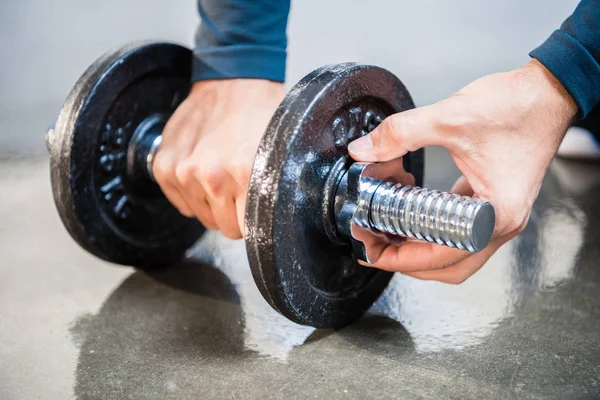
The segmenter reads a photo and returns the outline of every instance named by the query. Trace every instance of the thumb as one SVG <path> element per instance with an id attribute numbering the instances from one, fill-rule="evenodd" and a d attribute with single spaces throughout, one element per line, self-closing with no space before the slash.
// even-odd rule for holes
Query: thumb
<path id="1" fill-rule="evenodd" d="M 439 132 L 439 115 L 443 115 L 438 104 L 409 110 L 388 116 L 379 126 L 367 135 L 357 139 L 349 144 L 348 149 L 350 155 L 355 161 L 374 162 L 386 161 L 400 157 L 410 151 L 414 151 L 423 147 L 435 145 L 444 145 L 442 136 Z"/>

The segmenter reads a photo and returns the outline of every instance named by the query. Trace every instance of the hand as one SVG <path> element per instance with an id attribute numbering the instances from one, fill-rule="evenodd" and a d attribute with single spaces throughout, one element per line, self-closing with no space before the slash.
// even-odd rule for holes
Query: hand
<path id="1" fill-rule="evenodd" d="M 272 115 L 284 96 L 284 84 L 263 80 L 249 79 L 201 81 L 194 84 L 188 97 L 177 109 L 168 122 L 163 132 L 163 141 L 153 164 L 154 177 L 169 201 L 185 216 L 198 218 L 207 229 L 219 230 L 227 237 L 237 239 L 243 237 L 244 215 L 247 189 L 256 152 L 261 138 Z"/>
<path id="2" fill-rule="evenodd" d="M 486 199 L 492 203 L 496 212 L 496 226 L 490 245 L 478 254 L 409 239 L 398 247 L 379 242 L 373 237 L 366 240 L 367 247 L 378 247 L 379 258 L 373 263 L 374 267 L 403 273 L 417 278 L 458 284 L 464 281 L 482 267 L 498 248 L 522 231 L 527 222 L 534 202 L 538 195 L 544 175 L 577 111 L 577 107 L 572 98 L 548 70 L 534 59 L 523 67 L 506 73 L 495 74 L 476 80 L 451 97 L 432 105 L 407 111 L 390 116 L 370 134 L 349 144 L 349 153 L 357 161 L 373 162 L 390 160 L 423 147 L 437 145 L 447 149 L 463 175 L 452 188 L 453 193 Z"/>

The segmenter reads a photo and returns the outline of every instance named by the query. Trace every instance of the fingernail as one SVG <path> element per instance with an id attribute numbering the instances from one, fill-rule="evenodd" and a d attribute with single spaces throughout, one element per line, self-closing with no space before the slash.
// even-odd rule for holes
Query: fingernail
<path id="1" fill-rule="evenodd" d="M 366 135 L 350 143 L 348 147 L 349 151 L 355 154 L 360 154 L 369 153 L 373 148 L 371 139 L 370 135 Z"/>

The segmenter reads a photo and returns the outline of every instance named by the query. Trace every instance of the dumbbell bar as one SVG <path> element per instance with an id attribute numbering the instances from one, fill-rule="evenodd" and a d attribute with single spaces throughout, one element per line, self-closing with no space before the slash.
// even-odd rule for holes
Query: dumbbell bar
<path id="1" fill-rule="evenodd" d="M 395 175 L 386 164 L 353 163 L 347 156 L 347 143 L 371 130 L 387 116 L 413 107 L 409 94 L 396 76 L 380 68 L 349 63 L 321 68 L 308 75 L 291 90 L 275 113 L 261 141 L 251 176 L 246 211 L 245 239 L 250 265 L 258 287 L 269 303 L 285 316 L 297 322 L 319 327 L 335 327 L 344 325 L 359 317 L 377 298 L 391 277 L 390 273 L 360 266 L 356 259 L 370 261 L 364 246 L 355 236 L 354 229 L 360 227 L 427 240 L 472 251 L 485 247 L 493 230 L 493 208 L 488 203 L 387 181 Z M 61 110 L 55 129 L 48 134 L 53 192 L 61 220 L 78 243 L 93 254 L 115 263 L 145 267 L 171 263 L 182 257 L 204 230 L 197 221 L 183 217 L 168 202 L 152 178 L 152 161 L 161 141 L 161 132 L 168 118 L 187 94 L 190 80 L 191 52 L 180 46 L 163 43 L 143 43 L 125 46 L 109 53 L 94 63 L 78 81 Z M 416 185 L 422 185 L 423 153 L 419 150 L 403 157 L 401 167 L 414 176 Z"/>
<path id="2" fill-rule="evenodd" d="M 351 238 L 355 238 L 354 227 L 368 228 L 379 232 L 413 238 L 473 252 L 477 252 L 488 246 L 495 224 L 495 213 L 491 203 L 462 196 L 393 182 L 384 180 L 390 175 L 390 165 L 384 165 L 365 163 L 353 163 L 340 181 L 336 194 L 340 206 L 335 210 L 338 230 Z M 359 241 L 354 243 L 356 257 L 366 262 L 377 261 L 370 259 L 365 247 Z"/>

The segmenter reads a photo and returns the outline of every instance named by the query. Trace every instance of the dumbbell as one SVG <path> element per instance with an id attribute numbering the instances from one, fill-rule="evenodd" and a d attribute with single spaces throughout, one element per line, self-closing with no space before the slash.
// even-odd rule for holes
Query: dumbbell
<path id="1" fill-rule="evenodd" d="M 271 306 L 286 317 L 298 323 L 323 328 L 341 327 L 360 317 L 380 295 L 393 274 L 359 265 L 358 260 L 371 261 L 364 245 L 357 237 L 357 229 L 366 229 L 388 238 L 409 237 L 476 252 L 487 246 L 494 228 L 494 208 L 487 202 L 422 188 L 424 157 L 423 150 L 412 152 L 395 162 L 381 164 L 355 163 L 347 156 L 348 143 L 372 130 L 388 116 L 414 107 L 410 94 L 397 77 L 380 67 L 349 63 L 318 68 L 295 85 L 275 112 L 261 140 L 252 171 L 246 204 L 245 239 L 248 258 L 257 287 Z M 105 54 L 90 66 L 75 85 L 61 109 L 54 128 L 47 133 L 53 194 L 61 220 L 75 241 L 87 251 L 109 262 L 143 268 L 171 264 L 182 258 L 205 230 L 196 220 L 183 217 L 167 200 L 152 177 L 152 162 L 162 140 L 161 133 L 169 117 L 190 91 L 192 52 L 187 48 L 169 43 L 147 42 L 130 44 Z M 414 187 L 393 180 L 401 169 L 413 175 Z"/>

